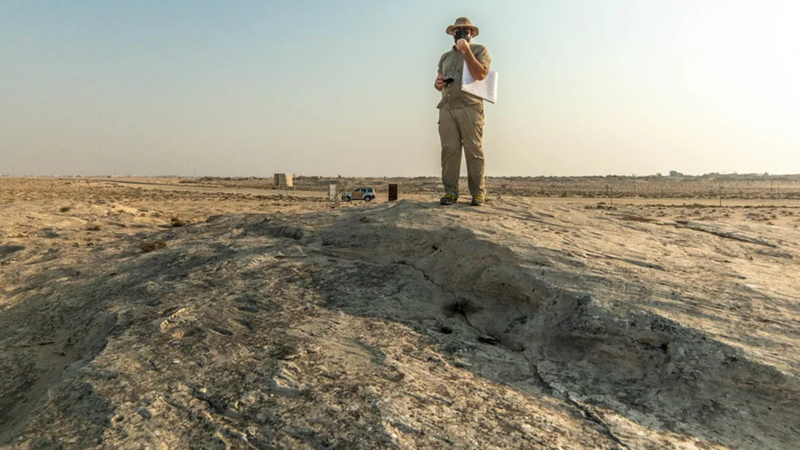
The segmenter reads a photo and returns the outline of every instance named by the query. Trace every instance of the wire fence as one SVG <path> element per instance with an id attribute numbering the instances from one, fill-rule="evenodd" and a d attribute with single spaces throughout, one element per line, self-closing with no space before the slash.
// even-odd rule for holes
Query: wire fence
<path id="1" fill-rule="evenodd" d="M 773 199 L 800 200 L 800 176 L 765 177 L 765 179 L 711 179 L 704 177 L 666 177 L 486 177 L 486 187 L 491 195 L 507 195 L 549 197 L 604 198 L 668 198 L 691 199 Z M 398 178 L 380 177 L 361 178 L 347 177 L 297 177 L 291 190 L 328 192 L 331 184 L 337 184 L 341 190 L 363 187 L 372 187 L 381 192 L 387 191 L 390 184 L 397 184 L 401 194 L 428 193 L 442 192 L 441 178 L 435 177 Z M 199 179 L 185 179 L 180 183 L 187 183 L 246 188 L 277 189 L 272 178 L 214 178 L 207 177 Z M 462 177 L 461 182 L 464 192 L 468 192 L 466 178 Z"/>

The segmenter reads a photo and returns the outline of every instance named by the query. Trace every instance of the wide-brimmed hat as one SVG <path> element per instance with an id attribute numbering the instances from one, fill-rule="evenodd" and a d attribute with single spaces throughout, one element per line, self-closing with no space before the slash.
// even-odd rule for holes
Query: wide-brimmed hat
<path id="1" fill-rule="evenodd" d="M 446 32 L 449 35 L 453 35 L 456 28 L 468 28 L 472 30 L 472 37 L 476 37 L 479 33 L 479 29 L 471 23 L 470 19 L 465 17 L 461 17 L 456 19 L 454 24 L 447 27 Z"/>

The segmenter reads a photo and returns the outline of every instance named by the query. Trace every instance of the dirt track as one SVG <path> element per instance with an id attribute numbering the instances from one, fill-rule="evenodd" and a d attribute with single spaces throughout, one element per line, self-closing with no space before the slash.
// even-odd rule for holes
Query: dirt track
<path id="1" fill-rule="evenodd" d="M 764 206 L 787 207 L 800 207 L 800 199 L 728 198 L 722 200 L 713 198 L 675 198 L 665 197 L 661 198 L 629 197 L 600 198 L 590 197 L 542 197 L 536 196 L 536 203 L 556 204 L 575 204 L 592 205 L 601 202 L 611 205 L 633 205 L 642 206 L 653 205 L 676 206 L 698 205 L 707 206 L 746 207 L 760 207 Z M 149 180 L 145 181 L 119 180 L 104 180 L 92 179 L 91 184 L 104 183 L 123 186 L 132 185 L 141 189 L 162 190 L 180 192 L 215 193 L 271 197 L 288 196 L 328 199 L 328 192 L 290 189 L 279 190 L 275 189 L 186 184 L 180 184 L 173 182 L 162 183 Z M 428 193 L 404 193 L 400 198 L 422 201 L 436 201 L 439 195 Z M 377 190 L 377 202 L 388 202 L 388 193 Z M 496 194 L 495 198 L 514 197 L 513 195 L 504 195 L 502 191 Z"/>

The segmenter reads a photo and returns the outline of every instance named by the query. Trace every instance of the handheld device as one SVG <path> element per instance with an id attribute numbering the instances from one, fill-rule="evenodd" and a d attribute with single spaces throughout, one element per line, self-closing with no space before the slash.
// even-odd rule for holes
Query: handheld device
<path id="1" fill-rule="evenodd" d="M 469 32 L 470 31 L 465 28 L 457 28 L 453 35 L 454 39 L 456 42 L 460 39 L 464 39 L 468 41 L 469 43 Z"/>

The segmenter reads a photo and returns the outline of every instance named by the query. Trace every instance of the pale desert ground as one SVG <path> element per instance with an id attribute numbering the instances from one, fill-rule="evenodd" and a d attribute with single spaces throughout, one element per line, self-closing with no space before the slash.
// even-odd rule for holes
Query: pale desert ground
<path id="1" fill-rule="evenodd" d="M 216 184 L 220 189 L 168 190 L 152 184 L 197 185 L 197 180 L 138 180 L 142 185 L 87 179 L 0 179 L 0 447 L 15 449 L 85 448 L 428 449 L 793 449 L 800 443 L 800 269 L 800 201 L 788 195 L 742 200 L 727 197 L 721 208 L 708 200 L 600 199 L 569 193 L 558 199 L 508 195 L 525 189 L 508 185 L 484 208 L 438 206 L 435 190 L 410 192 L 398 202 L 335 204 L 315 194 L 256 191 L 257 186 Z"/>

